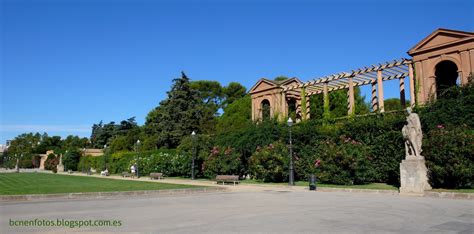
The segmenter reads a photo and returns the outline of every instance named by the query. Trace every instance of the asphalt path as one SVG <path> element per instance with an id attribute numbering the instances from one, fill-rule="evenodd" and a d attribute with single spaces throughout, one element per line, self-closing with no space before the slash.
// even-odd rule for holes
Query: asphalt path
<path id="1" fill-rule="evenodd" d="M 470 200 L 460 200 L 378 194 L 303 191 L 299 190 L 283 190 L 276 188 L 257 191 L 237 191 L 203 194 L 151 197 L 133 197 L 97 200 L 98 199 L 31 202 L 8 202 L 0 203 L 0 233 L 35 232 L 137 232 L 170 233 L 220 233 L 243 232 L 297 233 L 308 232 L 385 233 L 389 232 L 402 233 L 474 233 L 474 202 Z M 11 221 L 34 220 L 38 221 L 47 220 L 55 221 L 59 220 L 74 221 L 76 226 L 80 220 L 84 222 L 102 220 L 119 221 L 121 225 L 108 227 L 86 226 L 70 228 L 66 226 L 44 227 L 11 226 Z"/>

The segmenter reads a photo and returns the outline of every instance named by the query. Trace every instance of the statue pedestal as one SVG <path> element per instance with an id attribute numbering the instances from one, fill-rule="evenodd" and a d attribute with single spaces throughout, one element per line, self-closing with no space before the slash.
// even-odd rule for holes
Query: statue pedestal
<path id="1" fill-rule="evenodd" d="M 425 190 L 430 190 L 431 188 L 428 182 L 427 169 L 425 163 L 424 157 L 407 157 L 406 160 L 402 160 L 400 164 L 400 180 L 401 184 L 400 189 L 400 194 L 413 195 L 423 195 Z"/>
<path id="2" fill-rule="evenodd" d="M 57 172 L 63 172 L 64 170 L 64 165 L 62 164 L 58 164 L 57 167 Z"/>

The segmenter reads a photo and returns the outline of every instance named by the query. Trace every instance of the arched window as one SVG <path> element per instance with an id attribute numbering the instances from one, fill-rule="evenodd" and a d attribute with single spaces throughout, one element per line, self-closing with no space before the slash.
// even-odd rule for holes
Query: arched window
<path id="1" fill-rule="evenodd" d="M 441 61 L 441 62 L 437 64 L 435 68 L 436 83 L 437 97 L 442 96 L 442 95 L 446 89 L 457 85 L 458 79 L 458 68 L 454 62 L 450 61 Z"/>
<path id="2" fill-rule="evenodd" d="M 290 117 L 295 121 L 297 117 L 297 106 L 296 99 L 292 98 L 291 98 L 287 101 L 288 107 L 288 117 Z"/>
<path id="3" fill-rule="evenodd" d="M 270 108 L 270 102 L 266 99 L 264 99 L 261 103 L 262 116 L 262 120 L 266 120 L 270 119 L 270 112 L 271 114 L 270 110 L 271 106 Z"/>

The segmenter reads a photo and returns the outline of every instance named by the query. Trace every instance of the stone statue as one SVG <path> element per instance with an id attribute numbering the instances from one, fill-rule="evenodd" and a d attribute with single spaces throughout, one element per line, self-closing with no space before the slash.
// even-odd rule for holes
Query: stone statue
<path id="1" fill-rule="evenodd" d="M 423 195 L 425 190 L 430 190 L 431 187 L 428 181 L 428 172 L 424 158 L 421 154 L 422 150 L 422 136 L 421 123 L 419 117 L 416 113 L 412 113 L 411 109 L 407 108 L 408 115 L 407 118 L 407 123 L 402 129 L 402 133 L 405 141 L 406 157 L 400 164 L 400 194 Z"/>
<path id="2" fill-rule="evenodd" d="M 422 147 L 422 136 L 421 123 L 418 114 L 412 112 L 410 107 L 406 109 L 408 114 L 407 119 L 407 124 L 402 128 L 402 132 L 405 142 L 406 155 L 406 159 L 416 157 L 421 157 Z"/>

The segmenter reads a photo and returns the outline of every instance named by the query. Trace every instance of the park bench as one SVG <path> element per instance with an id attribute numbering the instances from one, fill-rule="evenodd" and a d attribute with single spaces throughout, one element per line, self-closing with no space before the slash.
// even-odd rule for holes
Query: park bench
<path id="1" fill-rule="evenodd" d="M 159 180 L 163 179 L 163 173 L 150 173 L 150 179 L 153 179 L 151 180 L 155 179 Z"/>
<path id="2" fill-rule="evenodd" d="M 125 177 L 123 178 L 127 177 L 131 177 L 131 174 L 127 172 L 122 172 L 122 177 Z"/>
<path id="3" fill-rule="evenodd" d="M 217 183 L 222 182 L 223 186 L 226 183 L 233 183 L 235 185 L 237 183 L 239 183 L 239 176 L 237 175 L 217 175 L 216 177 L 216 181 Z"/>

